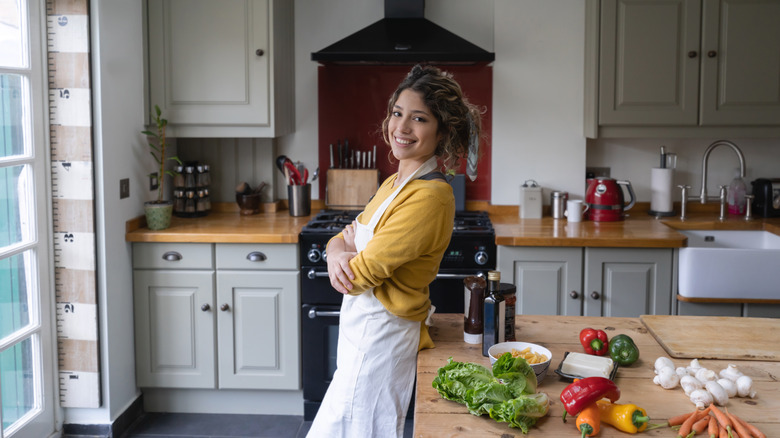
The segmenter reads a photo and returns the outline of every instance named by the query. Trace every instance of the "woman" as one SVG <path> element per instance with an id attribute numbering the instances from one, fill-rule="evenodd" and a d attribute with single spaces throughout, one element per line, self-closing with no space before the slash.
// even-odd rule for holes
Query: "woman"
<path id="1" fill-rule="evenodd" d="M 447 169 L 468 155 L 470 138 L 474 142 L 480 134 L 480 112 L 466 101 L 457 82 L 437 68 L 416 65 L 401 83 L 389 101 L 387 115 L 382 125 L 383 136 L 398 164 L 398 172 L 386 179 L 356 221 L 327 244 L 328 272 L 332 286 L 345 296 L 341 308 L 336 372 L 309 432 L 309 437 L 402 437 L 406 414 L 413 390 L 418 349 L 434 347 L 425 324 L 434 309 L 430 302 L 428 286 L 434 279 L 452 233 L 455 205 L 451 187 L 438 170 L 440 158 Z"/>

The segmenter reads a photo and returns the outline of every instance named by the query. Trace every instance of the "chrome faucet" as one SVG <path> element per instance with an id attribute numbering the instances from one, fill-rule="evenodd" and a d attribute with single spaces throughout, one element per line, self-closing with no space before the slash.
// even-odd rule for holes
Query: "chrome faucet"
<path id="1" fill-rule="evenodd" d="M 740 175 L 743 179 L 745 177 L 746 169 L 744 156 L 741 150 L 732 142 L 725 140 L 718 140 L 708 146 L 704 153 L 702 161 L 702 171 L 701 190 L 698 198 L 703 205 L 708 202 L 707 190 L 707 165 L 709 156 L 713 149 L 722 145 L 729 146 L 737 155 L 740 165 Z"/>

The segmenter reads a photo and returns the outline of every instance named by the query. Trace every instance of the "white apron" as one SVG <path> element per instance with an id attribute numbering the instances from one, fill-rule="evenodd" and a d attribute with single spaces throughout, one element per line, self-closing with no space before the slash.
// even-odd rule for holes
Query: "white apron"
<path id="1" fill-rule="evenodd" d="M 420 333 L 420 322 L 406 320 L 389 313 L 375 296 L 373 289 L 356 296 L 344 295 L 340 312 L 339 335 L 337 355 L 337 370 L 306 438 L 377 438 L 382 437 L 402 438 L 406 414 L 413 390 Z M 367 225 L 356 224 L 355 245 L 358 252 L 362 251 L 373 236 L 374 230 L 389 205 L 408 182 L 435 169 L 437 157 L 432 157 L 404 181 L 379 207 Z M 431 306 L 428 317 L 436 310 Z"/>

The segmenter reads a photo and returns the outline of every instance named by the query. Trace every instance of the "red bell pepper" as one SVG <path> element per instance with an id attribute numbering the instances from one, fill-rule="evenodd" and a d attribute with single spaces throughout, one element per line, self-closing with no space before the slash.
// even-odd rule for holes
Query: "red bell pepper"
<path id="1" fill-rule="evenodd" d="M 604 331 L 590 328 L 585 328 L 580 333 L 580 341 L 584 349 L 587 354 L 603 356 L 607 354 L 609 348 L 609 344 L 607 335 Z"/>
<path id="2" fill-rule="evenodd" d="M 620 391 L 616 384 L 607 378 L 601 377 L 588 377 L 583 379 L 579 379 L 567 386 L 561 393 L 560 398 L 566 411 L 569 415 L 576 416 L 581 411 L 588 406 L 603 398 L 607 398 L 614 403 L 620 396 Z"/>

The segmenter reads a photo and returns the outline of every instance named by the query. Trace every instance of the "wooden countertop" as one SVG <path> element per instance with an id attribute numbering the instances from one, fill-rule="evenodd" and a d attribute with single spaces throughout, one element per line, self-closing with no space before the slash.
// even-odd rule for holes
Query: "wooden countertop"
<path id="1" fill-rule="evenodd" d="M 620 403 L 633 403 L 647 410 L 651 423 L 662 423 L 671 416 L 693 411 L 695 407 L 680 388 L 665 390 L 652 383 L 654 361 L 658 356 L 669 356 L 638 318 L 575 317 L 559 316 L 518 315 L 516 323 L 518 340 L 541 344 L 551 350 L 553 356 L 550 368 L 537 390 L 547 393 L 551 403 L 548 415 L 529 431 L 528 437 L 579 437 L 573 418 L 569 417 L 567 423 L 562 422 L 563 408 L 559 398 L 561 391 L 570 383 L 554 373 L 566 351 L 582 351 L 577 337 L 582 328 L 589 327 L 605 329 L 610 337 L 620 333 L 629 334 L 640 349 L 640 359 L 632 366 L 619 368 L 615 382 L 621 389 Z M 481 355 L 481 346 L 463 343 L 463 314 L 434 314 L 434 327 L 430 331 L 437 348 L 420 351 L 418 359 L 414 422 L 414 438 L 447 437 L 523 437 L 522 433 L 486 416 L 478 417 L 469 414 L 465 406 L 442 398 L 432 386 L 432 382 L 439 368 L 447 363 L 448 356 L 459 362 L 474 362 L 490 367 L 489 359 Z M 729 411 L 754 424 L 768 437 L 780 438 L 780 362 L 733 360 L 700 360 L 703 366 L 718 371 L 733 362 L 744 373 L 753 379 L 757 395 L 756 399 L 742 398 L 731 398 L 726 407 Z M 673 438 L 677 433 L 667 427 L 643 432 L 642 436 Z M 609 438 L 630 436 L 608 425 L 602 425 L 599 437 Z M 691 360 L 671 358 L 676 366 L 688 365 Z M 709 332 L 701 336 L 718 336 Z"/>
<path id="2" fill-rule="evenodd" d="M 685 247 L 686 237 L 675 230 L 682 229 L 764 229 L 780 234 L 780 218 L 745 220 L 740 217 L 731 217 L 722 222 L 717 220 L 717 205 L 693 206 L 687 220 L 682 222 L 676 217 L 657 219 L 647 214 L 647 205 L 639 203 L 630 211 L 626 220 L 617 222 L 593 222 L 569 223 L 564 220 L 555 220 L 548 216 L 538 219 L 519 219 L 516 206 L 491 206 L 484 202 L 469 202 L 466 207 L 470 210 L 484 210 L 489 211 L 496 235 L 496 244 L 512 246 L 581 247 L 670 248 Z M 266 208 L 266 212 L 255 215 L 241 216 L 236 205 L 232 203 L 217 203 L 210 214 L 201 218 L 173 218 L 171 226 L 166 230 L 153 231 L 146 228 L 142 217 L 127 222 L 126 228 L 126 242 L 192 242 L 225 243 L 297 243 L 300 230 L 318 211 L 326 208 L 323 201 L 313 200 L 312 216 L 291 217 L 283 202 L 272 204 Z"/>

